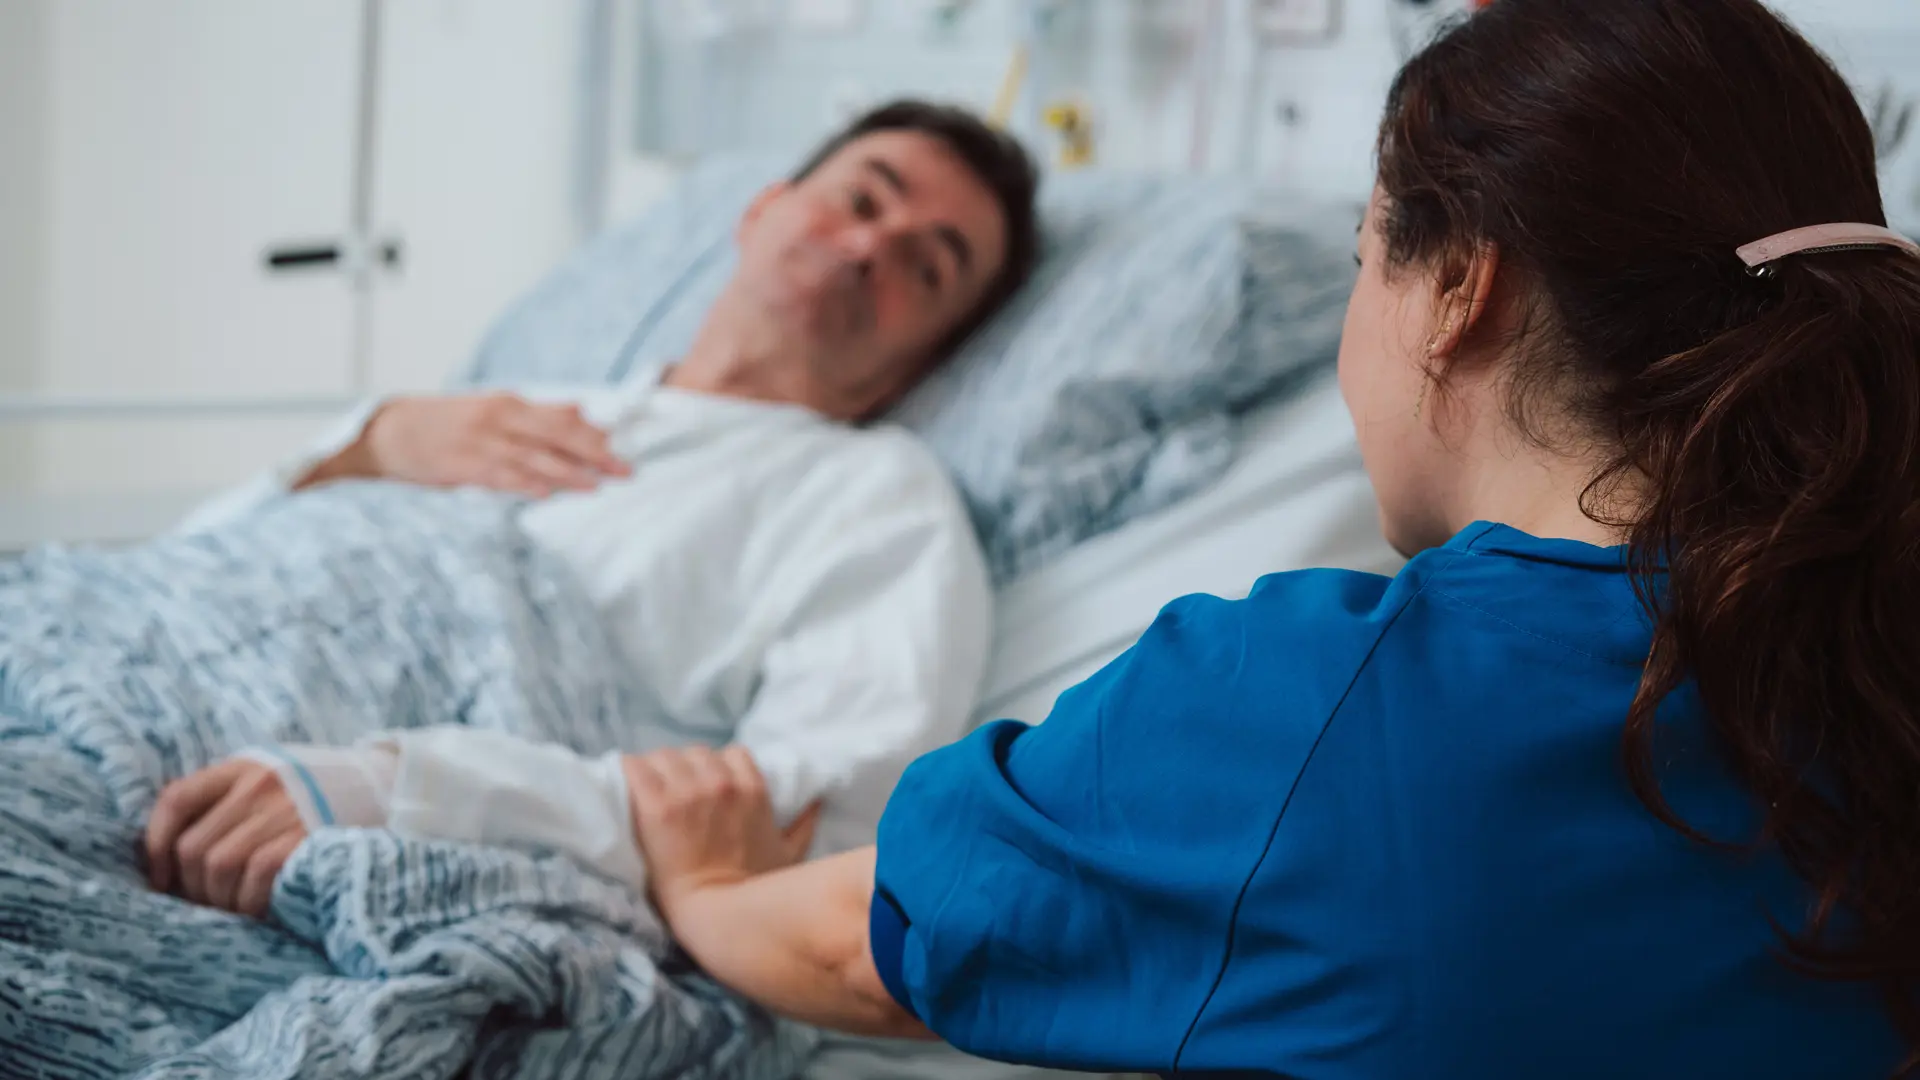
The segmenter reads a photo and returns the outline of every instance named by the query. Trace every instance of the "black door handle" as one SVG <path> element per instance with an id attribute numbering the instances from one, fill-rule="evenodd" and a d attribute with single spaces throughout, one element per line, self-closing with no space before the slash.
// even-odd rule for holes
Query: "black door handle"
<path id="1" fill-rule="evenodd" d="M 341 258 L 341 251 L 338 245 L 312 245 L 274 248 L 267 250 L 265 261 L 268 269 L 274 271 L 298 270 L 332 266 L 337 265 Z"/>

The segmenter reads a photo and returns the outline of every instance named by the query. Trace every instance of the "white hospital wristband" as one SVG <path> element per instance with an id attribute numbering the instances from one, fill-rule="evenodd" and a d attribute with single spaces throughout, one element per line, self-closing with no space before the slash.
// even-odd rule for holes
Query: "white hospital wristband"
<path id="1" fill-rule="evenodd" d="M 233 756 L 261 762 L 274 769 L 309 832 L 326 827 L 381 827 L 387 823 L 399 752 L 393 745 L 374 742 L 347 747 L 301 745 L 252 747 Z"/>

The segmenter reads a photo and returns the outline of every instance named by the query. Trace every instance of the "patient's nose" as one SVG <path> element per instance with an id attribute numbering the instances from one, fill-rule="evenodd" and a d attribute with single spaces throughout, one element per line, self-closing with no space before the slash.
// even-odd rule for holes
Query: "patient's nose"
<path id="1" fill-rule="evenodd" d="M 845 257 L 855 262 L 868 262 L 878 257 L 887 242 L 882 230 L 873 224 L 862 223 L 848 227 L 841 234 L 841 249 Z"/>
<path id="2" fill-rule="evenodd" d="M 878 263 L 892 240 L 885 230 L 876 225 L 863 223 L 844 230 L 841 236 L 840 252 L 860 279 L 865 282 L 873 277 Z"/>

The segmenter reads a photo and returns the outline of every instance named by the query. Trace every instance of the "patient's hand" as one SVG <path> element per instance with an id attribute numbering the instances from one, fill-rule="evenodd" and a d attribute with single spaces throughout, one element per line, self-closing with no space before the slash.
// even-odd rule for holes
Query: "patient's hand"
<path id="1" fill-rule="evenodd" d="M 216 764 L 169 784 L 159 795 L 146 834 L 147 873 L 153 887 L 204 904 L 256 917 L 265 916 L 278 871 L 308 833 L 274 769 L 260 762 L 238 757 Z"/>
<path id="2" fill-rule="evenodd" d="M 816 803 L 783 831 L 776 822 L 761 773 L 746 750 L 736 745 L 717 751 L 702 746 L 623 757 L 635 834 L 644 855 L 653 899 L 670 921 L 677 898 L 710 885 L 731 883 L 798 863 L 810 847 L 819 809 Z"/>
<path id="3" fill-rule="evenodd" d="M 611 452 L 607 433 L 587 421 L 575 405 L 537 405 L 511 394 L 397 398 L 378 408 L 355 443 L 302 478 L 296 488 L 351 478 L 388 479 L 434 487 L 480 486 L 542 498 L 559 491 L 591 491 L 607 477 L 627 477 L 631 468 Z"/>

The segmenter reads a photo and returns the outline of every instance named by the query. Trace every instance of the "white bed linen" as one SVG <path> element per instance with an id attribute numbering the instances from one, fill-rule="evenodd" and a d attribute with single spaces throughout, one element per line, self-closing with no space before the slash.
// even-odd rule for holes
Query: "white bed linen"
<path id="1" fill-rule="evenodd" d="M 1346 411 L 1330 375 L 1302 394 L 1250 416 L 1235 463 L 1212 488 L 1174 507 L 1090 542 L 999 591 L 994 650 L 976 722 L 1006 717 L 1042 721 L 1059 693 L 1087 677 L 1133 643 L 1166 602 L 1194 591 L 1241 598 L 1265 573 L 1329 566 L 1393 574 L 1403 561 L 1384 541 Z M 984 1062 L 940 1045 L 829 1038 L 804 1074 L 811 1080 L 1032 1080 L 1080 1075 Z"/>
<path id="2" fill-rule="evenodd" d="M 1090 542 L 1036 574 L 1012 582 L 999 592 L 993 653 L 975 722 L 1007 717 L 1038 723 L 1059 693 L 1087 677 L 1134 642 L 1168 601 L 1197 591 L 1239 599 L 1261 575 L 1310 567 L 1348 568 L 1391 574 L 1403 563 L 1381 536 L 1372 491 L 1362 468 L 1350 420 L 1330 375 L 1302 395 L 1249 417 L 1238 458 L 1215 486 L 1167 511 Z"/>

